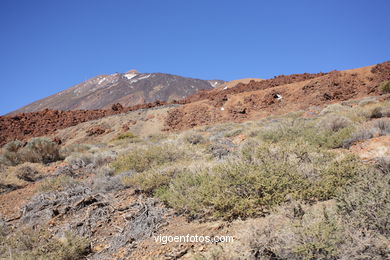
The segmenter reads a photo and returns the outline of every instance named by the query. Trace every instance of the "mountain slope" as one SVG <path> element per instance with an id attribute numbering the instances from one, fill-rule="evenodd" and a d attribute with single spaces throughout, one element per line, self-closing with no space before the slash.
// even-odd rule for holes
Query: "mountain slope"
<path id="1" fill-rule="evenodd" d="M 180 101 L 184 105 L 170 110 L 166 121 L 166 130 L 182 130 L 200 126 L 232 121 L 243 121 L 300 110 L 304 111 L 312 107 L 376 95 L 383 95 L 383 98 L 389 98 L 390 96 L 381 90 L 380 85 L 390 80 L 390 62 L 385 62 L 378 65 L 343 71 L 334 71 L 327 73 L 282 75 L 271 79 L 259 81 L 251 81 L 247 84 L 239 84 L 234 87 L 223 90 L 215 89 L 199 92 Z"/>
<path id="2" fill-rule="evenodd" d="M 10 114 L 39 111 L 44 109 L 65 110 L 78 110 L 105 109 L 116 103 L 120 103 L 124 106 L 131 106 L 146 103 L 153 102 L 157 100 L 164 101 L 171 101 L 177 99 L 181 99 L 200 90 L 211 89 L 220 85 L 224 81 L 216 80 L 209 80 L 211 81 L 183 77 L 174 75 L 159 73 L 139 73 L 134 70 L 123 73 L 117 73 L 109 75 L 100 75 L 72 87 L 66 90 L 45 98 L 23 107 Z"/>

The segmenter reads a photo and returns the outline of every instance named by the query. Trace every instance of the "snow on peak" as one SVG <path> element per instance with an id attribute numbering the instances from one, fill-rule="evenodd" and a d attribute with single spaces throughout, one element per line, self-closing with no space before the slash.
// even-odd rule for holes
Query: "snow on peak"
<path id="1" fill-rule="evenodd" d="M 148 78 L 152 75 L 150 74 L 146 74 L 142 76 L 137 79 L 140 80 Z"/>
<path id="2" fill-rule="evenodd" d="M 131 70 L 127 71 L 125 74 L 124 72 L 124 77 L 125 77 L 130 80 L 130 79 L 135 77 L 135 76 L 139 75 L 139 72 L 136 70 Z"/>
<path id="3" fill-rule="evenodd" d="M 215 80 L 211 81 L 208 81 L 210 85 L 214 88 L 220 83 L 217 81 L 213 81 Z"/>
<path id="4" fill-rule="evenodd" d="M 131 79 L 138 75 L 139 74 L 131 73 L 127 73 L 123 75 L 125 76 L 123 77 L 125 77 L 130 80 Z"/>

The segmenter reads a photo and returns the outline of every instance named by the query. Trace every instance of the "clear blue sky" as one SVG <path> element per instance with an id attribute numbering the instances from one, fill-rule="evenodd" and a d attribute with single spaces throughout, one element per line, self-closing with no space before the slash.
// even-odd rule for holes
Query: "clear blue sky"
<path id="1" fill-rule="evenodd" d="M 335 69 L 340 70 L 365 66 L 390 60 L 390 0 L 349 0 L 304 1 L 218 0 L 63 0 L 0 0 L 0 114 L 4 114 L 39 99 L 55 93 L 96 75 L 107 74 L 135 69 L 141 72 L 162 72 L 197 78 L 230 80 L 249 77 L 268 78 L 281 74 L 327 71 Z"/>

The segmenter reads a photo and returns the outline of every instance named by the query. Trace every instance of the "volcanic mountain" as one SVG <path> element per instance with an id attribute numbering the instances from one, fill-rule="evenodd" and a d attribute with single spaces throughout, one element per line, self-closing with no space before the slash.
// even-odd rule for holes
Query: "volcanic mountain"
<path id="1" fill-rule="evenodd" d="M 131 70 L 125 73 L 116 73 L 109 75 L 103 75 L 97 76 L 58 93 L 25 106 L 11 113 L 12 114 L 39 111 L 44 109 L 61 110 L 81 110 L 104 109 L 111 107 L 113 104 L 120 103 L 124 106 L 130 106 L 158 101 L 172 101 L 177 99 L 181 99 L 195 93 L 200 90 L 208 90 L 218 86 L 225 82 L 221 80 L 203 80 L 178 76 L 169 74 L 157 73 L 140 73 L 134 70 Z"/>

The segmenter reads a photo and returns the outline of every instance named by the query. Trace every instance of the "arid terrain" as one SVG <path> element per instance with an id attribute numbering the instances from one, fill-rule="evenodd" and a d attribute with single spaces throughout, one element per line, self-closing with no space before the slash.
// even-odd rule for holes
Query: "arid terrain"
<path id="1" fill-rule="evenodd" d="M 140 73 L 135 70 L 131 70 L 125 73 L 116 73 L 109 75 L 99 75 L 46 98 L 37 101 L 10 113 L 12 114 L 41 111 L 45 109 L 56 110 L 85 110 L 108 109 L 114 104 L 119 103 L 127 107 L 158 101 L 162 102 L 169 101 L 178 100 L 195 93 L 200 90 L 212 89 L 221 85 L 225 81 L 219 80 L 203 80 L 183 77 L 169 74 L 157 73 Z"/>
<path id="2" fill-rule="evenodd" d="M 151 99 L 144 98 L 156 88 L 148 89 L 132 103 L 133 96 L 122 95 L 122 99 L 107 99 L 97 107 L 87 96 L 81 95 L 76 104 L 61 106 L 57 98 L 38 101 L 43 104 L 58 103 L 57 107 L 40 110 L 36 104 L 0 118 L 0 259 L 282 259 L 390 259 L 390 61 L 376 65 L 343 71 L 332 71 L 327 73 L 283 75 L 268 79 L 246 79 L 228 82 L 214 81 L 215 87 L 202 86 L 209 81 L 201 81 L 195 91 L 178 92 L 166 86 L 164 97 L 150 94 Z M 228 236 L 234 239 L 230 242 L 216 241 L 212 243 L 190 242 L 156 242 L 156 236 Z M 134 75 L 129 80 L 144 76 L 134 71 L 119 76 Z M 95 85 L 82 85 L 77 86 L 87 93 Z M 83 99 L 94 105 L 83 106 Z M 111 76 L 92 79 L 98 82 Z"/>

